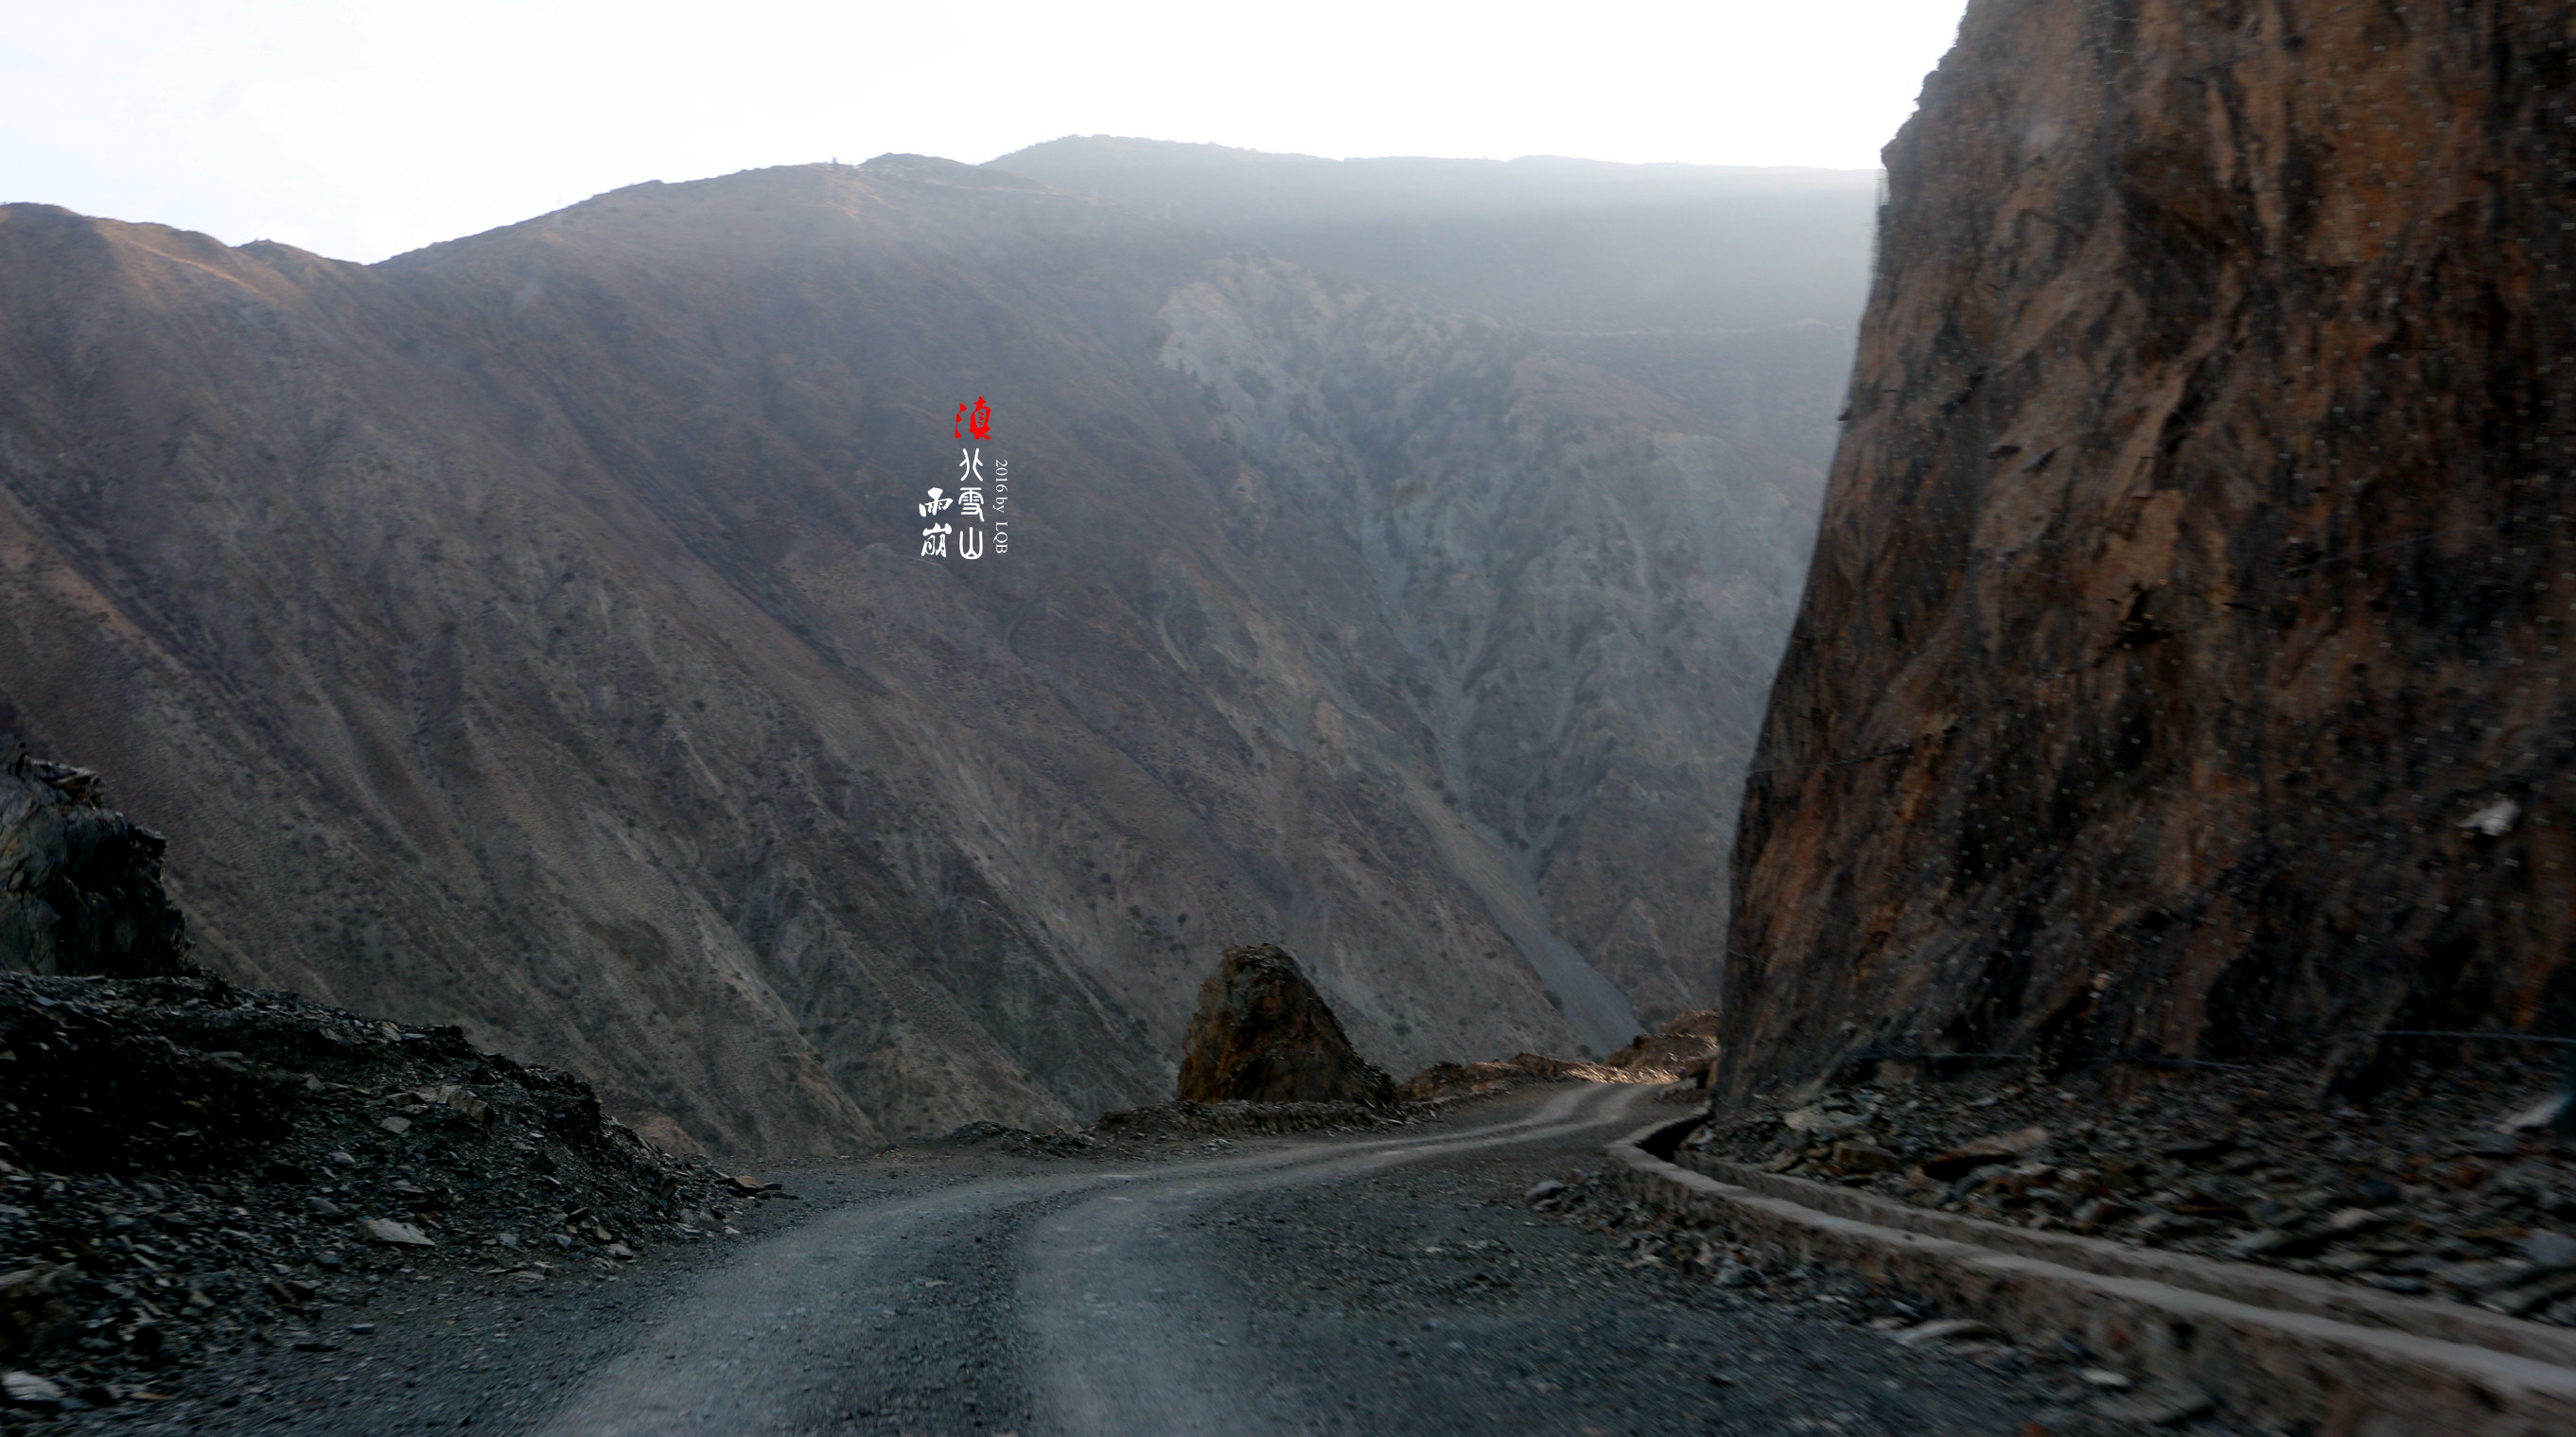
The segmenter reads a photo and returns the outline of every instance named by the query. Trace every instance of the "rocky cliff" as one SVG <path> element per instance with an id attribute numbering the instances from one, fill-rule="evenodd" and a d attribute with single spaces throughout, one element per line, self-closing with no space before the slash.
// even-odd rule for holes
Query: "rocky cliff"
<path id="1" fill-rule="evenodd" d="M 1223 241 L 995 171 L 894 157 L 620 191 L 532 222 L 367 267 L 33 206 L 0 208 L 0 717 L 46 750 L 115 771 L 126 808 L 175 836 L 168 866 L 207 967 L 418 1023 L 458 1023 L 477 1044 L 592 1074 L 609 1108 L 673 1147 L 821 1153 L 983 1118 L 1035 1129 L 1165 1094 L 1202 966 L 1223 943 L 1272 934 L 1296 950 L 1364 1053 L 1389 1068 L 1516 1048 L 1608 1051 L 1633 1032 L 1628 995 L 1682 994 L 1710 983 L 1723 907 L 1690 873 L 1721 852 L 1759 679 L 1689 652 L 1692 633 L 1742 630 L 1747 655 L 1783 639 L 1805 530 L 1800 471 L 1503 335 L 1333 287 Z M 1014 549 L 973 563 L 920 557 L 925 489 L 954 483 L 956 406 L 981 394 L 1014 470 Z M 1749 573 L 1722 511 L 1738 491 L 1781 497 Z M 1714 763 L 1650 732 L 1664 714 L 1738 733 Z M 1380 344 L 1368 386 L 1325 383 L 1354 344 Z M 1421 458 L 1448 448 L 1480 456 L 1474 473 Z M 1505 506 L 1469 514 L 1451 487 Z"/>
<path id="2" fill-rule="evenodd" d="M 1726 997 L 1729 1079 L 1738 1089 L 1871 1053 L 2042 1051 L 2065 1057 L 2227 1057 L 2360 1030 L 2555 1028 L 2576 1022 L 2572 657 L 2562 652 L 2576 587 L 2569 402 L 2576 393 L 2576 214 L 2570 207 L 2573 13 L 2565 6 L 1979 0 L 1889 158 L 1878 271 L 1814 567 L 1746 799 Z"/>
<path id="3" fill-rule="evenodd" d="M 107 806 L 99 775 L 16 752 L 0 757 L 0 968 L 40 974 L 102 975 L 129 978 L 173 976 L 188 971 L 185 918 L 169 900 L 161 880 L 166 841 Z"/>

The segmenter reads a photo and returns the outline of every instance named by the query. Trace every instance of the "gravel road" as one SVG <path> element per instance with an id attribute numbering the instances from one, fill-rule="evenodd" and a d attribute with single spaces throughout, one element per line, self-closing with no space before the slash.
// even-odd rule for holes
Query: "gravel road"
<path id="1" fill-rule="evenodd" d="M 64 1420 L 101 1430 L 331 1434 L 481 1431 L 568 1437 L 777 1433 L 1048 1434 L 1664 1434 L 2016 1434 L 2066 1375 L 1903 1349 L 1818 1303 L 1721 1290 L 1706 1278 L 1632 1267 L 1612 1237 L 1530 1214 L 1518 1200 L 1532 1181 L 1599 1165 L 1601 1144 L 1657 1114 L 1649 1088 L 1572 1085 L 1529 1091 L 1397 1133 L 1159 1144 L 1169 1155 L 1054 1160 L 970 1149 L 913 1151 L 780 1175 L 803 1201 L 767 1203 L 744 1236 L 606 1279 L 387 1288 L 327 1351 L 276 1352 L 256 1366 L 195 1376 L 158 1408 Z"/>

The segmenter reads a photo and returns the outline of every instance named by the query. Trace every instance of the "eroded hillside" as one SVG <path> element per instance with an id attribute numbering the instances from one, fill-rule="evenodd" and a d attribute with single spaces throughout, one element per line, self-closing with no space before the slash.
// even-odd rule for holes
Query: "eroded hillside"
<path id="1" fill-rule="evenodd" d="M 1164 1095 L 1195 987 L 1223 943 L 1275 939 L 1297 952 L 1371 1058 L 1391 1068 L 1519 1049 L 1606 1051 L 1629 1036 L 1628 998 L 1706 990 L 1722 905 L 1688 871 L 1722 844 L 1730 762 L 1656 748 L 1640 715 L 1693 712 L 1702 731 L 1750 733 L 1746 674 L 1672 660 L 1693 632 L 1784 633 L 1788 589 L 1771 557 L 1736 576 L 1741 540 L 1802 548 L 1798 466 L 1734 454 L 1579 367 L 1518 364 L 1508 342 L 1381 305 L 1375 329 L 1317 328 L 1269 302 L 1312 282 L 1215 239 L 992 171 L 893 157 L 635 189 L 370 268 L 26 205 L 0 211 L 0 730 L 117 775 L 123 808 L 172 837 L 168 865 L 206 966 L 413 1022 L 457 1022 L 479 1044 L 593 1075 L 611 1109 L 673 1146 L 822 1153 L 983 1117 L 1034 1128 Z M 953 410 L 984 394 L 1016 480 L 1013 553 L 972 563 L 921 559 L 917 505 L 954 467 Z M 1412 335 L 1368 362 L 1403 403 L 1271 426 L 1240 398 L 1247 374 L 1312 387 L 1340 361 L 1307 347 Z M 1490 537 L 1462 530 L 1425 491 L 1476 483 L 1499 499 Z M 1481 456 L 1475 471 L 1409 473 L 1401 431 Z M 1595 475 L 1650 458 L 1659 523 Z M 1714 521 L 1739 492 L 1771 505 L 1744 531 Z M 1638 814 L 1678 826 L 1660 847 L 1616 832 Z"/>

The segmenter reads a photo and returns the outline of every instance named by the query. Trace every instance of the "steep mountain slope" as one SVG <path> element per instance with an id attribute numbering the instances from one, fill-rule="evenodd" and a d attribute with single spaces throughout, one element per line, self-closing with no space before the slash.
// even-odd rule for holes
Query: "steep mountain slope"
<path id="1" fill-rule="evenodd" d="M 1745 806 L 1726 1003 L 1731 1081 L 1739 1087 L 1865 1054 L 2030 1049 L 2066 1056 L 2223 1056 L 2378 1029 L 2564 1028 L 2574 1020 L 2569 762 L 2576 757 L 2576 690 L 2562 646 L 2576 582 L 2569 447 L 2576 218 L 2569 211 L 2572 16 L 2567 7 L 2474 3 L 2446 7 L 1976 0 L 1918 115 L 1889 150 L 1891 207 L 1818 553 Z"/>
<path id="2" fill-rule="evenodd" d="M 1276 939 L 1297 952 L 1371 1058 L 1390 1067 L 1523 1047 L 1607 1050 L 1630 1033 L 1629 1000 L 1706 990 L 1723 913 L 1691 871 L 1724 848 L 1730 787 L 1757 702 L 1740 671 L 1683 657 L 1701 633 L 1735 632 L 1754 663 L 1783 633 L 1806 532 L 1800 474 L 1497 331 L 1410 312 L 1186 231 L 993 171 L 893 157 L 630 190 L 371 268 L 26 205 L 0 209 L 0 730 L 113 775 L 125 810 L 171 836 L 169 871 L 208 967 L 419 1022 L 459 1022 L 479 1043 L 592 1074 L 611 1109 L 665 1140 L 733 1151 L 829 1151 L 981 1117 L 1035 1127 L 1165 1094 L 1197 982 L 1224 942 Z M 955 409 L 981 394 L 1013 476 L 1011 553 L 921 558 L 925 489 L 956 484 Z M 1428 501 L 1403 437 L 1477 456 L 1499 513 Z M 1647 740 L 1666 715 L 1736 734 L 1733 758 L 1666 752 Z M 1326 393 L 1363 334 L 1382 385 Z M 1743 494 L 1776 545 L 1715 522 Z M 1291 387 L 1326 409 L 1264 407 Z"/>
<path id="3" fill-rule="evenodd" d="M 990 162 L 995 167 L 1258 246 L 1265 252 L 1370 292 L 1441 312 L 1482 315 L 1541 332 L 1550 347 L 1662 395 L 1702 425 L 1821 468 L 1829 461 L 1865 287 L 1878 176 L 1873 171 L 1623 164 L 1545 157 L 1498 161 L 1417 158 L 1335 159 L 1094 135 L 1043 142 Z"/>
<path id="4" fill-rule="evenodd" d="M 1698 916 L 1723 906 L 1736 788 L 1802 570 L 1851 363 L 1878 185 L 1875 172 L 1615 164 L 1576 160 L 1330 159 L 1096 135 L 1042 143 L 988 165 L 1230 237 L 1320 276 L 1265 288 L 1258 345 L 1294 333 L 1296 364 L 1246 353 L 1177 306 L 1172 354 L 1225 399 L 1228 436 L 1312 512 L 1336 516 L 1365 555 L 1409 647 L 1449 681 L 1453 768 L 1478 797 L 1472 811 L 1524 852 L 1563 938 L 1622 982 L 1652 1021 L 1707 1005 L 1714 989 L 1677 978 L 1661 953 L 1718 953 L 1724 936 Z M 1581 454 L 1588 482 L 1619 492 L 1630 542 L 1694 576 L 1662 620 L 1615 615 L 1621 581 L 1576 573 L 1619 547 L 1559 543 L 1567 491 L 1490 426 L 1472 431 L 1435 417 L 1455 390 L 1426 382 L 1423 355 L 1445 355 L 1452 379 L 1507 366 L 1563 403 L 1628 417 L 1627 434 Z M 1587 651 L 1581 695 L 1542 675 L 1576 647 Z M 1408 331 L 1419 308 L 1502 321 Z M 1357 305 L 1324 297 L 1358 289 Z"/>
<path id="5" fill-rule="evenodd" d="M 1238 261 L 1175 293 L 1165 308 L 1165 360 L 1205 384 L 1223 432 L 1268 477 L 1277 507 L 1319 517 L 1358 559 L 1411 671 L 1400 679 L 1434 738 L 1446 793 L 1499 848 L 1447 847 L 1450 862 L 1471 873 L 1505 869 L 1488 887 L 1533 892 L 1539 903 L 1490 902 L 1497 920 L 1561 993 L 1584 962 L 1614 978 L 1652 1022 L 1705 1001 L 1724 940 L 1724 874 L 1738 789 L 1813 535 L 1808 471 L 1704 426 L 1662 398 L 1570 361 L 1529 334 L 1472 321 L 1437 318 L 1277 266 Z"/>

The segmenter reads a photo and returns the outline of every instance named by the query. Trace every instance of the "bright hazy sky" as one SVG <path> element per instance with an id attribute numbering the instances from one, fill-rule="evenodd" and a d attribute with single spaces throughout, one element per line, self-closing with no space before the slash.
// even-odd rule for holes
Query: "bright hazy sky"
<path id="1" fill-rule="evenodd" d="M 749 0 L 684 5 L 652 0 L 83 0 L 17 4 L 0 38 L 0 201 L 41 200 L 93 214 L 199 228 L 233 244 L 264 236 L 361 261 L 515 221 L 621 185 L 904 150 L 978 162 L 1059 135 L 1104 133 L 1326 155 L 1571 156 L 1611 160 L 1871 168 L 1955 32 L 1965 0 L 1706 0 L 1628 5 L 1416 4 L 1344 0 L 1263 7 L 1209 3 L 892 4 Z"/>

